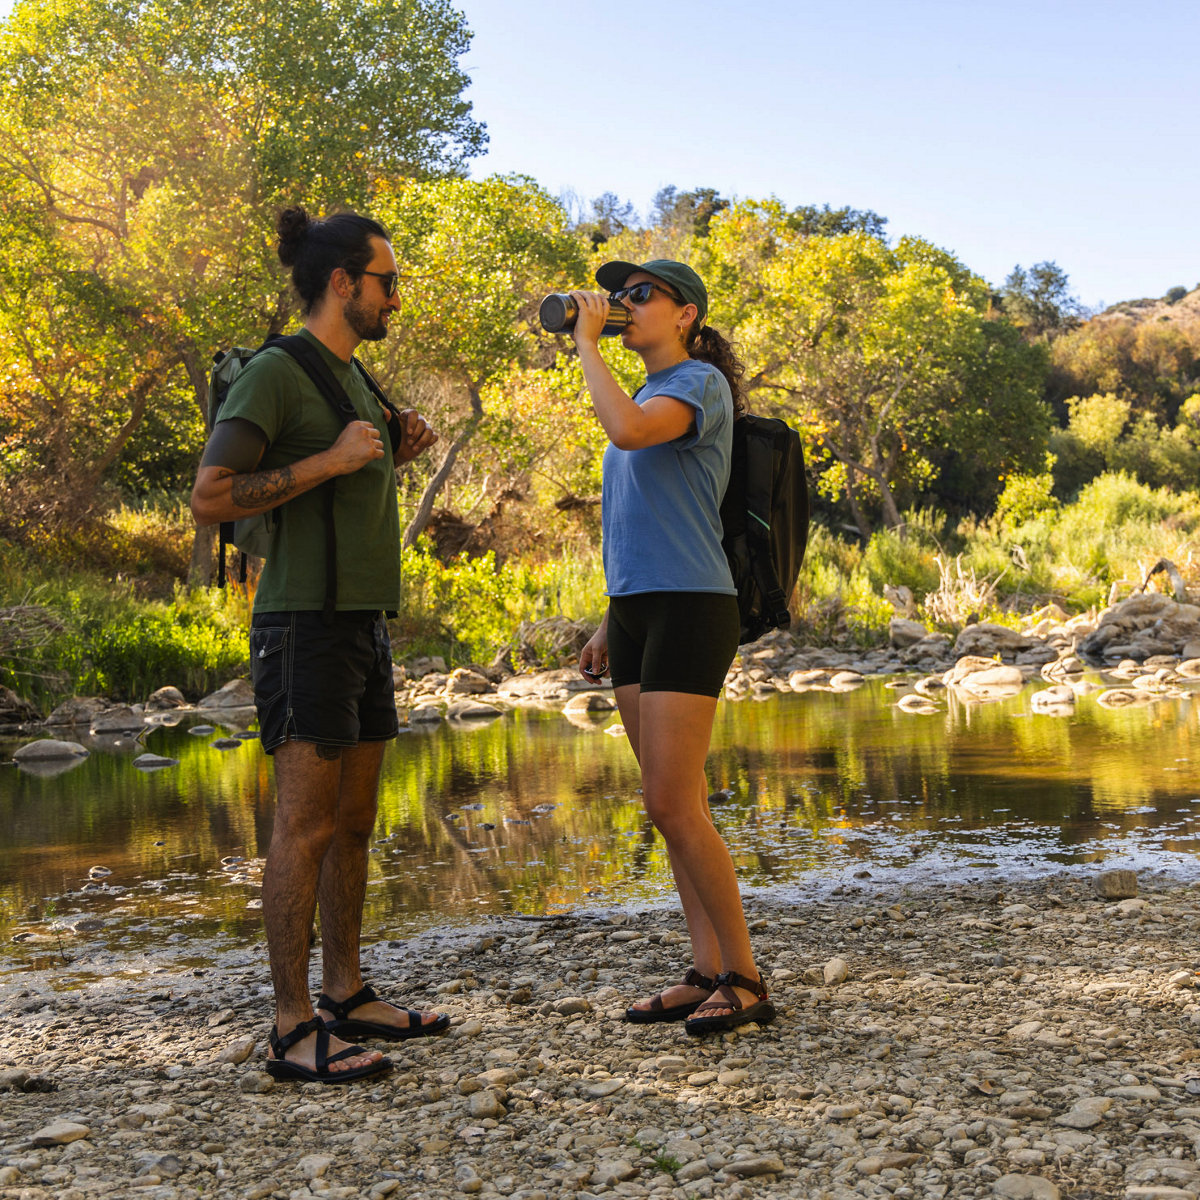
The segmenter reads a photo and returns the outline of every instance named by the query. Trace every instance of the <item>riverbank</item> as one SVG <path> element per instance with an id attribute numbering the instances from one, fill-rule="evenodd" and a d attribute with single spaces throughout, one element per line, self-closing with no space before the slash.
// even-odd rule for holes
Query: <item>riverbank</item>
<path id="1" fill-rule="evenodd" d="M 368 948 L 368 973 L 386 994 L 451 1014 L 448 1036 L 390 1047 L 397 1071 L 381 1080 L 342 1088 L 273 1084 L 261 1071 L 270 995 L 261 945 L 203 960 L 199 946 L 110 962 L 102 980 L 70 987 L 53 970 L 7 975 L 0 984 L 3 1107 L 0 1111 L 0 1196 L 38 1200 L 134 1195 L 158 1200 L 386 1197 L 514 1196 L 526 1200 L 591 1196 L 704 1197 L 1194 1197 L 1200 1189 L 1200 1097 L 1187 1091 L 1200 1029 L 1195 976 L 1200 891 L 1145 877 L 1137 900 L 1099 901 L 1087 880 L 1052 875 L 1041 880 L 951 888 L 935 885 L 785 904 L 765 891 L 746 898 L 756 949 L 780 1013 L 775 1025 L 693 1040 L 678 1025 L 630 1026 L 619 1019 L 625 1005 L 687 967 L 683 922 L 671 908 L 630 914 L 583 911 L 539 921 L 510 919 Z"/>

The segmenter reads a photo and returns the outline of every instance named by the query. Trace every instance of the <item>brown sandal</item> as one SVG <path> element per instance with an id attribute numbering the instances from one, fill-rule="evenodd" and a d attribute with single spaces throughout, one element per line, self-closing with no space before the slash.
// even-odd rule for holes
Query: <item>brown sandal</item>
<path id="1" fill-rule="evenodd" d="M 649 1008 L 643 1009 L 629 1006 L 625 1013 L 625 1020 L 631 1023 L 639 1024 L 683 1020 L 698 1009 L 704 1000 L 677 1005 L 668 1008 L 664 1007 L 661 992 L 653 997 Z M 703 975 L 692 966 L 687 972 L 681 984 L 704 990 L 711 993 L 717 984 L 714 980 Z"/>
<path id="2" fill-rule="evenodd" d="M 699 1014 L 685 1021 L 685 1028 L 689 1034 L 695 1035 L 728 1030 L 750 1022 L 767 1023 L 775 1019 L 776 1013 L 762 979 L 752 980 L 734 972 L 724 972 L 716 977 L 714 992 L 718 998 L 711 998 L 697 1006 L 694 1011 Z M 733 988 L 741 988 L 751 992 L 758 997 L 757 1002 L 745 1008 Z M 711 1016 L 703 1016 L 705 1010 L 728 1009 L 734 1011 Z"/>

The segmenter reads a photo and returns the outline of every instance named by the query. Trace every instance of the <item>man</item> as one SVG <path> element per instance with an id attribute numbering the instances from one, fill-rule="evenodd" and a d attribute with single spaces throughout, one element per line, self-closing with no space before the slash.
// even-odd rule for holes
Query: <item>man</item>
<path id="1" fill-rule="evenodd" d="M 275 763 L 277 808 L 263 879 L 263 909 L 276 1006 L 268 1069 L 275 1078 L 343 1082 L 388 1070 L 391 1060 L 338 1038 L 337 1034 L 396 1040 L 445 1030 L 449 1018 L 399 1009 L 379 999 L 361 978 L 359 947 L 370 835 L 375 824 L 380 766 L 386 742 L 398 734 L 386 613 L 399 604 L 400 538 L 394 467 L 428 450 L 438 438 L 417 412 L 388 413 L 351 360 L 362 340 L 382 340 L 397 301 L 398 270 L 385 230 L 373 221 L 349 212 L 314 221 L 296 207 L 279 217 L 279 257 L 291 271 L 305 314 L 300 351 L 315 351 L 354 406 L 353 419 L 340 418 L 299 360 L 283 348 L 269 347 L 250 360 L 229 391 L 201 461 L 190 505 L 200 526 L 276 510 L 277 518 L 255 600 L 251 631 L 251 663 L 262 741 Z M 307 989 L 310 930 L 317 905 L 321 915 L 323 984 L 316 1015 Z M 326 568 L 336 553 L 336 579 Z"/>

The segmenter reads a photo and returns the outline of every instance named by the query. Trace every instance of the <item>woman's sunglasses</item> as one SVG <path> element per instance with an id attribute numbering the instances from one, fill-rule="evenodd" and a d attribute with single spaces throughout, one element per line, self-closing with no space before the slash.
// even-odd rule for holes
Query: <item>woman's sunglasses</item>
<path id="1" fill-rule="evenodd" d="M 382 281 L 381 286 L 386 297 L 390 298 L 395 295 L 398 288 L 399 275 L 394 272 L 384 273 L 380 273 L 367 270 L 362 270 L 360 274 L 376 277 Z"/>
<path id="2" fill-rule="evenodd" d="M 609 299 L 614 302 L 619 302 L 627 298 L 637 305 L 642 305 L 648 302 L 653 291 L 658 291 L 667 296 L 676 303 L 681 304 L 685 303 L 681 298 L 662 286 L 652 282 L 645 281 L 634 285 L 621 288 L 610 293 Z"/>

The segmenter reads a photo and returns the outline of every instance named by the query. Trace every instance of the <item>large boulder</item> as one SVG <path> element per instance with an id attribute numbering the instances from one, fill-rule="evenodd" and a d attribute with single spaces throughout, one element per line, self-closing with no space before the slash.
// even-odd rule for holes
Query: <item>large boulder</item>
<path id="1" fill-rule="evenodd" d="M 181 691 L 177 688 L 172 686 L 165 686 L 156 690 L 148 699 L 146 703 L 146 709 L 153 711 L 163 711 L 186 707 L 187 702 Z"/>
<path id="2" fill-rule="evenodd" d="M 13 755 L 13 760 L 19 764 L 80 759 L 87 757 L 89 751 L 79 743 L 50 739 L 43 739 L 22 745 Z"/>
<path id="3" fill-rule="evenodd" d="M 107 701 L 96 697 L 73 697 L 55 708 L 46 719 L 45 724 L 55 726 L 90 726 L 95 718 L 110 706 Z"/>
<path id="4" fill-rule="evenodd" d="M 239 678 L 231 681 L 215 692 L 200 700 L 197 707 L 205 709 L 253 707 L 254 703 L 253 687 L 247 679 Z"/>
<path id="5" fill-rule="evenodd" d="M 91 734 L 116 733 L 138 731 L 144 727 L 143 713 L 130 706 L 116 706 L 97 715 L 89 726 Z"/>
<path id="6" fill-rule="evenodd" d="M 1090 657 L 1110 659 L 1129 657 L 1140 661 L 1155 655 L 1184 655 L 1185 647 L 1200 640 L 1200 606 L 1178 602 L 1169 596 L 1157 593 L 1146 593 L 1133 596 L 1103 611 L 1096 629 L 1082 640 L 1079 650 Z"/>
<path id="7" fill-rule="evenodd" d="M 917 621 L 898 617 L 893 617 L 889 622 L 889 641 L 892 646 L 899 649 L 903 649 L 921 642 L 929 632 L 923 624 Z"/>
<path id="8" fill-rule="evenodd" d="M 993 659 L 976 656 L 968 656 L 959 660 L 954 667 L 943 675 L 943 683 L 969 699 L 980 700 L 996 700 L 1015 695 L 1023 688 L 1025 680 L 1024 674 L 1019 667 L 997 662 Z"/>
<path id="9" fill-rule="evenodd" d="M 1034 641 L 1019 631 L 996 624 L 984 622 L 966 626 L 955 641 L 954 652 L 959 659 L 965 656 L 984 656 L 989 657 L 1006 653 L 1015 654 L 1032 646 Z"/>
<path id="10" fill-rule="evenodd" d="M 481 695 L 493 691 L 492 684 L 485 676 L 478 672 L 467 668 L 459 668 L 452 671 L 443 691 L 449 696 Z"/>

